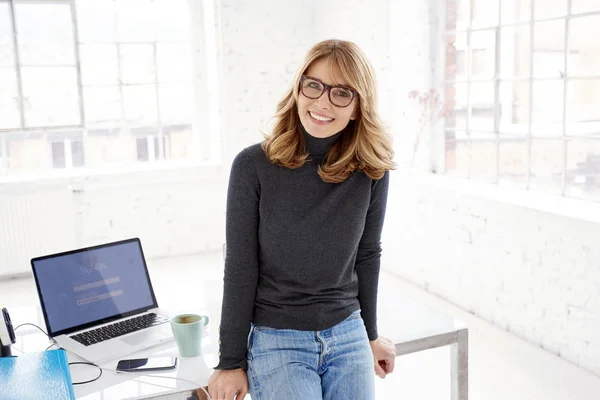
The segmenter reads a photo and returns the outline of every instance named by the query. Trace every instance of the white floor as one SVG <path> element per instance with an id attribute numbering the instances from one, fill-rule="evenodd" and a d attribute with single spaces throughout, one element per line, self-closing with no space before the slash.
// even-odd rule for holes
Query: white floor
<path id="1" fill-rule="evenodd" d="M 597 400 L 600 396 L 600 378 L 588 373 L 561 359 L 496 328 L 410 284 L 384 272 L 383 277 L 396 285 L 398 290 L 453 317 L 463 320 L 469 326 L 470 350 L 470 399 L 501 400 Z M 220 253 L 201 256 L 172 259 L 152 260 L 148 262 L 158 301 L 161 306 L 179 312 L 199 311 L 215 309 L 221 303 L 222 287 L 222 262 Z M 431 399 L 450 399 L 450 352 L 448 348 L 440 348 L 397 358 L 396 372 L 384 380 L 377 379 L 377 399 L 408 399 L 412 400 Z M 0 281 L 0 307 L 17 307 L 38 305 L 35 283 L 29 279 Z M 210 322 L 213 330 L 218 326 L 218 319 Z"/>

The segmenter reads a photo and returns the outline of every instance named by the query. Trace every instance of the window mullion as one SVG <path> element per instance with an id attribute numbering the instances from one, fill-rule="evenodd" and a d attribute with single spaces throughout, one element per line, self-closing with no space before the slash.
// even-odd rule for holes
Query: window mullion
<path id="1" fill-rule="evenodd" d="M 499 130 L 500 122 L 500 82 L 499 75 L 500 77 L 501 37 L 501 32 L 500 28 L 502 24 L 501 0 L 498 0 L 498 25 L 495 30 L 495 47 L 494 84 L 494 127 L 494 133 L 496 140 L 496 184 L 500 181 L 500 128 Z"/>
<path id="2" fill-rule="evenodd" d="M 532 129 L 533 107 L 533 103 L 534 59 L 533 55 L 534 55 L 535 40 L 534 33 L 534 23 L 535 1 L 531 1 L 530 10 L 530 19 L 529 23 L 530 37 L 529 55 L 530 59 L 529 72 L 529 107 L 528 111 L 529 117 L 528 116 L 527 154 L 527 173 L 526 188 L 531 189 L 532 167 Z"/>
<path id="3" fill-rule="evenodd" d="M 468 156 L 469 154 L 467 165 L 467 179 L 471 179 L 473 166 L 472 163 L 472 147 L 471 130 L 470 130 L 472 110 L 471 109 L 471 87 L 472 89 L 471 80 L 471 41 L 472 9 L 473 5 L 472 1 L 469 1 L 469 17 L 466 35 L 466 45 L 464 61 L 464 67 L 467 80 L 466 116 L 465 125 L 465 131 L 467 135 L 468 145 Z"/>
<path id="4" fill-rule="evenodd" d="M 116 40 L 114 43 L 116 47 L 117 53 L 117 62 L 118 84 L 120 100 L 121 112 L 121 123 L 120 125 L 122 134 L 126 125 L 126 121 L 125 102 L 123 88 L 122 66 L 121 55 L 121 43 L 119 42 L 118 31 L 118 17 L 117 8 L 116 5 L 113 9 L 113 13 L 114 17 L 116 33 Z"/>
<path id="5" fill-rule="evenodd" d="M 163 132 L 163 128 L 161 115 L 159 93 L 158 70 L 158 65 L 157 58 L 158 60 L 157 51 L 157 43 L 156 37 L 152 45 L 153 49 L 154 75 L 155 94 L 156 104 L 157 126 L 159 142 L 159 150 L 158 159 L 165 159 L 163 152 L 162 146 L 160 144 L 162 142 Z"/>
<path id="6" fill-rule="evenodd" d="M 9 1 L 10 12 L 11 14 L 12 30 L 13 48 L 15 60 L 15 69 L 17 81 L 17 87 L 19 102 L 18 102 L 20 117 L 21 128 L 24 129 L 26 125 L 25 118 L 24 96 L 23 89 L 21 69 L 20 56 L 18 45 L 17 29 L 16 24 L 16 13 L 14 3 L 13 1 Z"/>
<path id="7" fill-rule="evenodd" d="M 82 84 L 81 67 L 81 63 L 79 47 L 79 36 L 78 23 L 76 11 L 76 6 L 73 0 L 70 4 L 71 15 L 73 35 L 73 40 L 75 60 L 75 64 L 77 77 L 78 93 L 79 100 L 78 104 L 79 106 L 80 122 L 81 126 L 85 126 L 84 101 Z"/>
<path id="8" fill-rule="evenodd" d="M 563 116 L 562 142 L 563 148 L 563 159 L 562 182 L 562 195 L 565 196 L 567 189 L 567 142 L 566 138 L 567 134 L 567 108 L 568 72 L 569 74 L 568 67 L 569 43 L 571 16 L 572 0 L 567 0 L 567 15 L 565 19 L 564 51 L 564 67 L 563 80 L 563 108 L 562 112 Z"/>

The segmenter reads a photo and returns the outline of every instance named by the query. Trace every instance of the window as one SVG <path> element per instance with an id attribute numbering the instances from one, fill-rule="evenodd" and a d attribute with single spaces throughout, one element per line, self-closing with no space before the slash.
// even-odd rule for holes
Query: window
<path id="1" fill-rule="evenodd" d="M 54 135 L 50 142 L 51 158 L 53 168 L 77 168 L 85 166 L 84 157 L 83 141 L 81 139 L 81 135 L 76 133 L 69 133 L 66 135 Z M 63 138 L 57 136 L 68 136 Z"/>
<path id="2" fill-rule="evenodd" d="M 64 146 L 65 146 L 63 142 L 51 142 L 52 160 L 52 164 L 54 168 L 66 168 L 65 150 Z"/>
<path id="3" fill-rule="evenodd" d="M 10 166 L 10 158 L 8 140 L 5 138 L 1 138 L 0 136 L 0 176 L 7 174 L 8 169 Z"/>
<path id="4" fill-rule="evenodd" d="M 486 49 L 472 49 L 472 65 L 471 72 L 473 76 L 481 76 L 485 75 L 487 69 L 486 60 Z"/>
<path id="5" fill-rule="evenodd" d="M 72 167 L 83 167 L 85 163 L 84 160 L 84 156 L 83 141 L 79 140 L 70 141 L 72 160 Z"/>
<path id="6" fill-rule="evenodd" d="M 153 161 L 162 160 L 166 159 L 168 154 L 168 150 L 166 146 L 165 147 L 166 142 L 165 137 L 153 136 L 146 136 L 148 137 L 136 138 L 137 161 Z"/>
<path id="7" fill-rule="evenodd" d="M 461 76 L 465 75 L 465 51 L 463 50 L 457 50 L 456 53 L 456 74 L 457 76 Z"/>
<path id="8" fill-rule="evenodd" d="M 193 129 L 195 99 L 209 94 L 195 92 L 194 75 L 207 79 L 203 66 L 192 56 L 201 50 L 192 46 L 205 46 L 194 35 L 203 35 L 192 30 L 190 22 L 197 17 L 187 0 L 50 0 L 46 1 L 0 0 L 0 139 L 0 150 L 9 148 L 8 142 L 3 144 L 2 137 L 15 138 L 16 145 L 11 145 L 11 163 L 6 162 L 8 150 L 0 154 L 1 175 L 44 170 L 51 168 L 99 167 L 171 159 L 165 144 L 173 126 L 186 126 L 184 130 L 177 130 L 178 146 L 187 150 L 177 152 L 177 158 L 199 157 L 197 143 L 209 143 L 208 139 L 195 140 L 198 129 Z M 49 145 L 50 161 L 42 155 L 34 157 L 31 151 L 44 152 L 39 140 Z M 82 133 L 77 141 L 56 139 L 75 130 Z M 149 127 L 154 133 L 151 139 L 139 137 L 138 131 Z"/>
<path id="9" fill-rule="evenodd" d="M 598 55 L 600 36 L 588 34 L 600 23 L 600 2 L 583 0 L 485 0 L 448 0 L 446 11 L 446 57 L 444 103 L 446 114 L 444 127 L 445 159 L 445 173 L 501 184 L 513 185 L 521 188 L 600 201 L 600 59 Z"/>

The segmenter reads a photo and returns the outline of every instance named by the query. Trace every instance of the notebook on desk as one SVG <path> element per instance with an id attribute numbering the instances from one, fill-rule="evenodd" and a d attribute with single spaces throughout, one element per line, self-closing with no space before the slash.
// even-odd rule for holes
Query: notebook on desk
<path id="1" fill-rule="evenodd" d="M 139 238 L 125 240 L 35 258 L 31 260 L 35 280 L 48 335 L 61 347 L 88 361 L 97 363 L 120 358 L 132 353 L 173 339 L 167 312 L 158 307 Z"/>
<path id="2" fill-rule="evenodd" d="M 75 398 L 65 350 L 52 350 L 48 351 L 26 354 L 14 357 L 0 357 L 0 399 L 7 400 L 40 399 L 50 398 L 54 400 L 70 400 Z"/>

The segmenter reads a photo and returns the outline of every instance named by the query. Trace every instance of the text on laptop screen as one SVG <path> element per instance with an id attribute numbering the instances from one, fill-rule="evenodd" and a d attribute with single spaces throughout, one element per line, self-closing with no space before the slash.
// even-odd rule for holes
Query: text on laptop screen
<path id="1" fill-rule="evenodd" d="M 133 241 L 35 261 L 35 267 L 41 296 L 45 306 L 50 330 L 55 332 L 154 305 L 141 249 L 138 242 Z"/>

